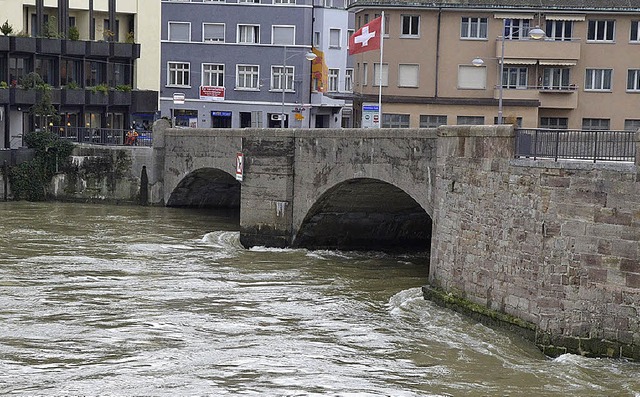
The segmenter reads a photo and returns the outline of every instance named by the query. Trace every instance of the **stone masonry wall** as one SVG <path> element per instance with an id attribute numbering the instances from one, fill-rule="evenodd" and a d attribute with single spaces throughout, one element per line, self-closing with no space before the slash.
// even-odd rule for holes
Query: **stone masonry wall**
<path id="1" fill-rule="evenodd" d="M 587 355 L 640 358 L 640 177 L 638 165 L 629 164 L 513 160 L 513 132 L 487 127 L 446 127 L 439 130 L 438 163 L 436 182 L 436 209 L 430 283 L 443 291 L 488 308 L 525 320 L 535 328 L 537 344 L 549 355 L 571 352 Z"/>

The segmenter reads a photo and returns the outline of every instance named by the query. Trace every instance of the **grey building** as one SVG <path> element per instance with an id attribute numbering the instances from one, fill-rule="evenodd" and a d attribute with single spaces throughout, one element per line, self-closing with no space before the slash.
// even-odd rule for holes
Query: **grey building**
<path id="1" fill-rule="evenodd" d="M 327 100 L 327 84 L 322 84 L 312 77 L 312 70 L 322 70 L 322 62 L 328 58 L 320 49 L 313 49 L 315 13 L 325 5 L 314 5 L 312 0 L 229 0 L 225 1 L 199 0 L 184 1 L 162 0 L 160 105 L 162 116 L 171 117 L 177 126 L 188 127 L 238 128 L 249 127 L 279 127 L 296 128 L 340 126 L 344 100 Z M 339 49 L 345 57 L 342 68 L 346 67 L 346 45 Z M 346 44 L 348 32 L 344 29 L 340 39 Z M 342 7 L 346 22 L 347 11 Z"/>

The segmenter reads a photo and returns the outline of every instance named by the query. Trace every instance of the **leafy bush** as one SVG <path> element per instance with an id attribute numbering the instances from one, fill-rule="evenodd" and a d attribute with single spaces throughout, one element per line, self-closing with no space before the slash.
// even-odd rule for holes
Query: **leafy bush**
<path id="1" fill-rule="evenodd" d="M 130 92 L 132 89 L 130 85 L 126 84 L 120 84 L 122 85 L 117 85 L 115 88 L 116 91 Z"/>
<path id="2" fill-rule="evenodd" d="M 78 28 L 74 25 L 75 26 L 70 26 L 68 32 L 68 36 L 69 40 L 75 40 L 73 41 L 79 40 L 80 35 L 79 32 Z"/>
<path id="3" fill-rule="evenodd" d="M 0 28 L 0 32 L 1 32 L 6 36 L 11 35 L 9 34 L 13 33 L 13 27 L 8 22 L 8 20 L 6 20 L 2 26 Z"/>
<path id="4" fill-rule="evenodd" d="M 73 149 L 73 144 L 67 141 L 63 141 L 55 134 L 46 131 L 28 132 L 24 138 L 27 147 L 35 149 L 35 155 L 34 159 L 23 163 L 15 167 L 12 167 L 9 173 L 9 178 L 14 198 L 18 200 L 41 201 L 46 199 L 47 193 L 47 186 L 59 168 L 62 168 L 71 154 Z"/>

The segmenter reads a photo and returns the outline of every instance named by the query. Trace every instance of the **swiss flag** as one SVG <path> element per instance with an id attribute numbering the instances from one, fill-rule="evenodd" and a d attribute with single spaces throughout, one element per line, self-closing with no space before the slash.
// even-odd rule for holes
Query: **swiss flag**
<path id="1" fill-rule="evenodd" d="M 382 33 L 382 17 L 378 17 L 367 24 L 350 36 L 349 41 L 349 55 L 360 53 L 373 50 L 380 49 Z"/>

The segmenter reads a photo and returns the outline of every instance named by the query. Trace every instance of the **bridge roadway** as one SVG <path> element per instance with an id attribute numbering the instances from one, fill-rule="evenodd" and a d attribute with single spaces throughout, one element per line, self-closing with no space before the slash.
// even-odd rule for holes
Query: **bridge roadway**
<path id="1" fill-rule="evenodd" d="M 514 158 L 514 131 L 512 126 L 444 126 L 437 129 L 360 130 L 172 129 L 160 121 L 154 129 L 154 174 L 160 175 L 158 198 L 170 206 L 205 205 L 240 208 L 241 243 L 250 246 L 402 250 L 430 250 L 430 277 L 424 295 L 443 304 L 517 329 L 551 356 L 566 353 L 640 359 L 640 164 L 558 162 Z M 245 155 L 244 178 L 241 183 L 234 179 L 236 153 Z"/>

